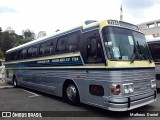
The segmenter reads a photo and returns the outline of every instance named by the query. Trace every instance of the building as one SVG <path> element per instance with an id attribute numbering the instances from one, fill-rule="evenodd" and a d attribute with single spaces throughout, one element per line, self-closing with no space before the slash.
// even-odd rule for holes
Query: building
<path id="1" fill-rule="evenodd" d="M 15 30 L 12 29 L 10 25 L 8 28 L 7 26 L 6 33 L 7 31 L 10 35 L 10 33 L 15 33 Z"/>
<path id="2" fill-rule="evenodd" d="M 155 20 L 147 22 L 146 22 L 139 24 L 138 25 L 140 29 L 146 36 L 151 35 L 153 35 L 153 37 L 160 37 L 160 18 L 159 20 Z"/>
<path id="3" fill-rule="evenodd" d="M 46 36 L 46 32 L 44 31 L 40 31 L 38 34 L 37 39 L 42 37 Z"/>

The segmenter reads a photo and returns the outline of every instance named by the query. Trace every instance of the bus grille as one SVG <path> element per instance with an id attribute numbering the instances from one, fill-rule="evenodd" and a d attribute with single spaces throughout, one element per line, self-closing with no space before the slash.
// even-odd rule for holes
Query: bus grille
<path id="1" fill-rule="evenodd" d="M 132 81 L 134 85 L 134 93 L 138 93 L 151 89 L 151 80 L 155 79 L 155 70 L 153 69 L 145 69 L 147 70 L 143 69 L 145 70 L 136 70 L 130 71 L 130 74 L 128 73 L 125 81 Z M 124 72 L 123 74 L 125 74 Z"/>

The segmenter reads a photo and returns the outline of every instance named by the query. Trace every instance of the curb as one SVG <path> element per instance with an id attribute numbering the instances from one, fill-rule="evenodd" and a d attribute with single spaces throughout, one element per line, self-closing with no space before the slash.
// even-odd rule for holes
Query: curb
<path id="1" fill-rule="evenodd" d="M 0 89 L 9 88 L 13 88 L 14 86 L 7 83 L 9 82 L 0 80 Z"/>
<path id="2" fill-rule="evenodd" d="M 0 89 L 12 88 L 15 86 L 10 86 L 12 85 L 8 86 L 0 86 Z"/>

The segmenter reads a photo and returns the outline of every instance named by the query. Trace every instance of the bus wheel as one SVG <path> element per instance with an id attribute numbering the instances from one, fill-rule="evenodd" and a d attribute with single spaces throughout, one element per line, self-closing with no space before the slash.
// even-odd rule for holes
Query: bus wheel
<path id="1" fill-rule="evenodd" d="M 17 86 L 17 81 L 15 77 L 13 79 L 13 84 L 16 89 Z"/>
<path id="2" fill-rule="evenodd" d="M 80 102 L 78 90 L 75 84 L 71 83 L 67 85 L 64 92 L 65 92 L 65 97 L 68 103 L 74 105 L 78 105 Z"/>

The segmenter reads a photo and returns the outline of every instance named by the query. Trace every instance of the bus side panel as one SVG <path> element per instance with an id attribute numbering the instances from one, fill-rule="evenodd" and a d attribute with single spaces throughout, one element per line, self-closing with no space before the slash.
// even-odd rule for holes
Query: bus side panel
<path id="1" fill-rule="evenodd" d="M 156 84 L 157 88 L 159 88 L 160 90 L 160 64 L 155 62 L 156 68 L 155 66 L 156 78 Z"/>
<path id="2" fill-rule="evenodd" d="M 13 69 L 6 69 L 6 76 L 5 77 L 6 81 L 11 82 L 12 82 L 14 73 L 16 71 Z"/>

